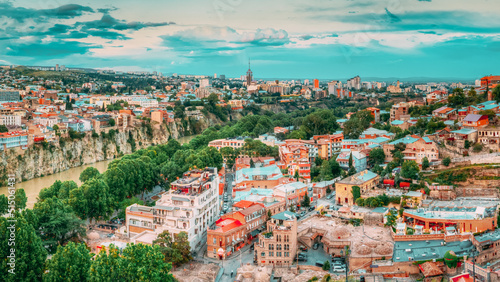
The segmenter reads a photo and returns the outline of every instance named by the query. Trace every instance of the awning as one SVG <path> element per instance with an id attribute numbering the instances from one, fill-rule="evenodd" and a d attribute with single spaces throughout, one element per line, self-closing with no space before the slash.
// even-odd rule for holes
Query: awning
<path id="1" fill-rule="evenodd" d="M 249 234 L 253 237 L 254 237 L 260 233 L 260 231 L 256 229 L 256 230 L 253 231 Z"/>

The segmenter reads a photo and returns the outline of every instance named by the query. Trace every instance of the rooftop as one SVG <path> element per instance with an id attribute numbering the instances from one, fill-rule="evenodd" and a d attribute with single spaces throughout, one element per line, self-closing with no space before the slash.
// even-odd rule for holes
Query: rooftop
<path id="1" fill-rule="evenodd" d="M 337 183 L 344 184 L 362 184 L 375 178 L 379 176 L 375 173 L 368 170 L 364 170 L 353 175 L 345 178 L 337 182 Z"/>
<path id="2" fill-rule="evenodd" d="M 394 249 L 393 262 L 400 262 L 409 261 L 409 257 L 414 261 L 436 259 L 443 258 L 445 253 L 448 251 L 454 251 L 456 255 L 460 257 L 474 249 L 474 247 L 471 241 L 464 241 L 446 242 L 445 245 L 443 240 L 429 240 L 425 241 L 396 241 L 394 244 Z"/>

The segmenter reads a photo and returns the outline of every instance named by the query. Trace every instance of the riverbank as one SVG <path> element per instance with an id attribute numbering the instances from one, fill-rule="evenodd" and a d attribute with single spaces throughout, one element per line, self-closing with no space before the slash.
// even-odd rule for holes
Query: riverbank
<path id="1" fill-rule="evenodd" d="M 113 159 L 106 160 L 71 168 L 60 172 L 49 175 L 38 177 L 22 182 L 18 180 L 15 185 L 16 189 L 24 189 L 27 197 L 28 197 L 27 207 L 32 208 L 37 198 L 40 191 L 44 188 L 51 186 L 56 180 L 63 181 L 75 181 L 78 185 L 82 185 L 80 184 L 79 177 L 82 171 L 89 167 L 94 167 L 102 173 L 107 169 L 108 164 L 117 158 Z M 179 143 L 183 144 L 188 143 L 198 135 L 187 136 L 178 138 Z M 3 186 L 5 187 L 0 187 L 0 194 L 6 195 L 8 192 L 8 186 Z"/>

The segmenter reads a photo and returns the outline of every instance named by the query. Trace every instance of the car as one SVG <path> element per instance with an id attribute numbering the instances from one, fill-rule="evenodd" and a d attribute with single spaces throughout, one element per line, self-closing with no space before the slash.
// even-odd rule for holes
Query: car
<path id="1" fill-rule="evenodd" d="M 301 245 L 299 248 L 301 251 L 306 252 L 308 251 L 308 248 L 305 246 Z"/>
<path id="2" fill-rule="evenodd" d="M 323 261 L 316 261 L 315 264 L 316 266 L 323 267 L 324 263 Z"/>
<path id="3" fill-rule="evenodd" d="M 308 260 L 306 259 L 308 258 L 304 257 L 298 256 L 300 257 L 297 257 L 293 260 L 298 261 L 304 262 Z"/>
<path id="4" fill-rule="evenodd" d="M 313 211 L 315 208 L 313 205 L 311 208 L 310 206 L 308 210 L 310 211 Z"/>
<path id="5" fill-rule="evenodd" d="M 333 268 L 333 272 L 340 272 L 338 273 L 346 272 L 346 268 L 345 267 L 335 266 Z"/>
<path id="6" fill-rule="evenodd" d="M 313 246 L 313 249 L 316 250 L 319 248 L 319 243 L 315 243 Z"/>
<path id="7" fill-rule="evenodd" d="M 305 216 L 306 214 L 305 210 L 304 212 L 303 210 L 300 214 L 301 217 Z"/>

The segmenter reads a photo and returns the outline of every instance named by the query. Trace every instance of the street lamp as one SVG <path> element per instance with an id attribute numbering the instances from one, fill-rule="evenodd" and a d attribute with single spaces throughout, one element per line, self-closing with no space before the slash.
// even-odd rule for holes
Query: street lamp
<path id="1" fill-rule="evenodd" d="M 478 254 L 476 251 L 472 251 L 471 254 L 472 261 L 473 267 L 473 281 L 476 282 L 475 269 L 475 259 Z"/>
<path id="2" fill-rule="evenodd" d="M 340 252 L 340 255 L 343 256 L 344 252 L 345 249 L 345 258 L 346 274 L 346 280 L 344 281 L 348 282 L 348 257 L 349 251 L 348 246 L 345 246 L 343 251 L 342 249 Z"/>

